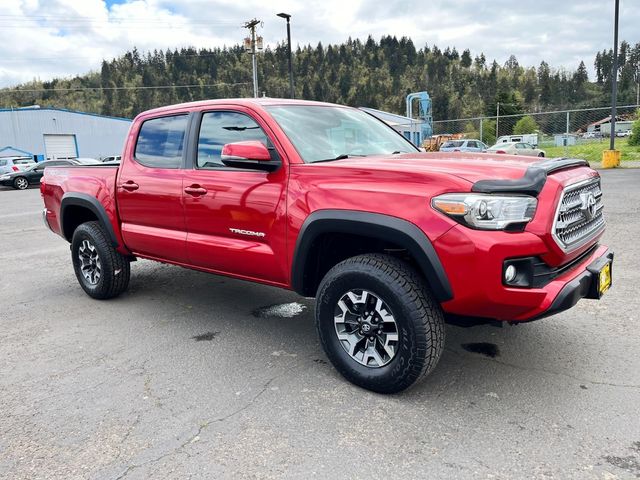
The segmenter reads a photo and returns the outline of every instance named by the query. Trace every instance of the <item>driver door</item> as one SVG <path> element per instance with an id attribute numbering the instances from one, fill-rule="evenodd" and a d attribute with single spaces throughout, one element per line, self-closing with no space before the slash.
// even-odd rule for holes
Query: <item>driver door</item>
<path id="1" fill-rule="evenodd" d="M 184 178 L 183 201 L 187 231 L 187 251 L 189 263 L 215 271 L 280 285 L 286 284 L 288 276 L 285 236 L 286 228 L 286 210 L 285 199 L 287 183 L 286 168 L 282 167 L 273 172 L 259 171 L 226 166 L 221 160 L 221 152 L 224 144 L 257 139 L 275 151 L 271 137 L 266 132 L 266 126 L 258 123 L 259 119 L 238 107 L 234 109 L 204 111 L 194 118 L 194 127 L 198 133 L 190 160 L 191 164 L 185 171 Z"/>

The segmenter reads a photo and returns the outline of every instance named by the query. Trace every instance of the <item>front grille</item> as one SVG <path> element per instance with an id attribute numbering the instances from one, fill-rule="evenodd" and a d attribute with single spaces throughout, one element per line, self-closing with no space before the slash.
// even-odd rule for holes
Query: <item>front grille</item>
<path id="1" fill-rule="evenodd" d="M 566 187 L 562 195 L 553 227 L 552 233 L 559 246 L 565 250 L 570 250 L 585 244 L 603 230 L 605 225 L 603 214 L 603 206 L 601 186 L 599 176 L 586 181 Z"/>

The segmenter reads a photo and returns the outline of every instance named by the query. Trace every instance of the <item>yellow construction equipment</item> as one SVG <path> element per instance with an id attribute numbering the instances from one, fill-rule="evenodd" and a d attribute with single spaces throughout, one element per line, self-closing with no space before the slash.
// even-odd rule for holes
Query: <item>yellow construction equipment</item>
<path id="1" fill-rule="evenodd" d="M 464 134 L 442 134 L 440 135 L 434 135 L 427 139 L 425 139 L 422 145 L 422 148 L 429 152 L 439 151 L 442 144 L 450 140 L 456 140 L 464 138 Z"/>

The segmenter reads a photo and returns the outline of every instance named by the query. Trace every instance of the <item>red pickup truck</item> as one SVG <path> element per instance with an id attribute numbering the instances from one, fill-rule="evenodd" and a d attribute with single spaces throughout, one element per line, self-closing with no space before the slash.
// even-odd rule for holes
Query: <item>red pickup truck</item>
<path id="1" fill-rule="evenodd" d="M 541 159 L 489 154 L 423 153 L 390 127 L 359 109 L 323 103 L 274 99 L 242 99 L 194 102 L 146 111 L 134 119 L 119 166 L 65 167 L 47 168 L 41 185 L 45 225 L 71 243 L 72 262 L 81 287 L 94 299 L 112 298 L 128 288 L 131 260 L 145 258 L 293 290 L 306 297 L 316 297 L 315 321 L 326 355 L 348 380 L 377 392 L 398 392 L 433 370 L 443 350 L 445 317 L 471 317 L 513 322 L 534 320 L 572 307 L 581 298 L 599 298 L 610 287 L 613 253 L 599 242 L 605 227 L 600 177 L 585 161 L 572 159 Z"/>

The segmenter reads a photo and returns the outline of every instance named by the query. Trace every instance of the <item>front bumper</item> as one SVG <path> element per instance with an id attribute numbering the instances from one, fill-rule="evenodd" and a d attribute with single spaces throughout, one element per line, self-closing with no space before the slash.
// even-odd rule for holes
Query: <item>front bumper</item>
<path id="1" fill-rule="evenodd" d="M 599 290 L 599 274 L 603 267 L 609 262 L 613 268 L 614 251 L 607 250 L 603 255 L 597 258 L 587 265 L 585 269 L 572 280 L 566 283 L 549 308 L 540 315 L 529 320 L 534 320 L 546 317 L 563 311 L 573 307 L 581 298 L 598 299 L 602 296 Z"/>
<path id="2" fill-rule="evenodd" d="M 503 232 L 478 232 L 460 226 L 453 228 L 434 242 L 434 247 L 448 276 L 454 298 L 441 304 L 443 309 L 448 314 L 465 317 L 473 317 L 514 322 L 528 321 L 554 314 L 572 307 L 582 298 L 598 298 L 594 292 L 597 287 L 597 273 L 603 264 L 613 261 L 613 253 L 605 246 L 596 246 L 568 268 L 549 278 L 539 286 L 522 288 L 503 284 L 503 266 L 505 260 L 522 257 L 543 256 L 549 250 L 541 238 L 531 233 L 525 232 L 515 234 Z"/>

